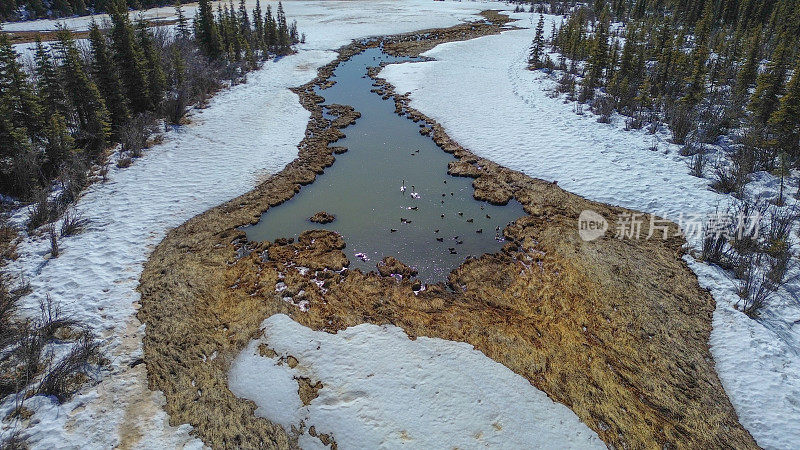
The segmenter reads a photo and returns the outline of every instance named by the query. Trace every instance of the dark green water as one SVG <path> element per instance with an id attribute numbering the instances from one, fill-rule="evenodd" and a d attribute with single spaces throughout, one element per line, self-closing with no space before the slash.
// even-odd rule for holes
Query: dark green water
<path id="1" fill-rule="evenodd" d="M 348 152 L 336 156 L 336 162 L 310 185 L 305 186 L 290 200 L 266 212 L 257 224 L 245 229 L 249 240 L 273 240 L 282 237 L 295 237 L 308 229 L 327 229 L 341 233 L 346 243 L 345 251 L 352 267 L 371 272 L 384 256 L 394 256 L 419 271 L 418 278 L 425 282 L 445 281 L 448 274 L 468 257 L 497 252 L 502 245 L 502 229 L 509 223 L 524 215 L 521 205 L 514 200 L 504 207 L 474 200 L 470 178 L 454 177 L 447 174 L 447 163 L 455 159 L 435 145 L 431 138 L 419 134 L 419 125 L 394 113 L 394 100 L 382 100 L 380 96 L 371 92 L 373 80 L 366 76 L 367 68 L 384 62 L 406 61 L 387 55 L 375 47 L 355 56 L 338 66 L 332 79 L 337 82 L 331 88 L 316 91 L 325 98 L 325 104 L 349 104 L 363 115 L 356 123 L 343 130 L 348 136 L 335 144 L 348 147 Z M 313 223 L 306 219 L 323 210 L 336 216 L 336 221 L 325 225 Z M 404 182 L 407 190 L 400 191 Z"/>

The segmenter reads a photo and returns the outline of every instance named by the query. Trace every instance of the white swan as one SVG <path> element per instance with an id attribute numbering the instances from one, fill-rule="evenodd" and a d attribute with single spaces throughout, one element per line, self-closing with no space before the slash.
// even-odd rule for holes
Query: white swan
<path id="1" fill-rule="evenodd" d="M 415 188 L 413 184 L 411 187 L 412 192 L 410 194 L 411 197 L 415 199 L 419 199 L 420 197 L 420 196 L 416 191 L 415 193 Z"/>

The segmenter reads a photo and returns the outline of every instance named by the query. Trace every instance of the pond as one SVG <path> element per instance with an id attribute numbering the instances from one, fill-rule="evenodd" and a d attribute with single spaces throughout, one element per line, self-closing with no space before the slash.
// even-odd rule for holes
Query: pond
<path id="1" fill-rule="evenodd" d="M 341 233 L 346 243 L 345 252 L 351 263 L 350 268 L 358 268 L 366 272 L 376 270 L 376 263 L 386 256 L 393 256 L 418 270 L 418 278 L 425 282 L 446 281 L 448 274 L 468 257 L 497 252 L 503 245 L 502 230 L 509 223 L 524 215 L 521 205 L 514 200 L 502 207 L 473 199 L 472 178 L 448 176 L 447 167 L 453 156 L 442 151 L 431 138 L 420 134 L 418 124 L 396 114 L 394 100 L 384 100 L 373 91 L 373 80 L 366 75 L 368 67 L 378 66 L 382 62 L 403 62 L 411 59 L 390 56 L 378 48 L 372 48 L 354 56 L 337 67 L 333 75 L 334 86 L 316 92 L 325 98 L 325 104 L 350 105 L 362 114 L 356 123 L 342 130 L 348 135 L 334 145 L 348 147 L 346 153 L 337 156 L 334 164 L 288 201 L 267 211 L 257 224 L 244 229 L 250 240 L 259 241 L 298 236 L 301 232 L 311 229 L 326 229 Z M 326 225 L 307 220 L 320 210 L 334 215 L 336 220 Z"/>

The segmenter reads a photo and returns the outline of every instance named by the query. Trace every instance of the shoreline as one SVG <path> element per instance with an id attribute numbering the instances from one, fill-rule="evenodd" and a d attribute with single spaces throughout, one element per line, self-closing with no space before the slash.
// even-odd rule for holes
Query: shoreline
<path id="1" fill-rule="evenodd" d="M 343 266 L 342 240 L 329 232 L 312 232 L 293 244 L 248 243 L 238 227 L 258 221 L 263 212 L 287 200 L 333 163 L 339 147 L 329 147 L 359 115 L 351 108 L 340 105 L 331 111 L 338 118 L 328 122 L 312 87 L 325 85 L 338 63 L 367 47 L 384 43 L 388 52 L 417 55 L 444 42 L 498 33 L 505 22 L 495 12 L 492 24 L 470 24 L 361 41 L 342 47 L 336 60 L 319 69 L 316 79 L 294 90 L 311 116 L 296 159 L 252 191 L 193 218 L 169 233 L 150 257 L 141 278 L 142 308 L 137 316 L 147 325 L 144 345 L 150 388 L 164 391 L 171 424 L 189 423 L 206 444 L 217 446 L 248 446 L 266 442 L 282 448 L 296 445 L 295 438 L 276 425 L 254 416 L 255 404 L 232 396 L 227 387 L 227 371 L 233 358 L 258 334 L 262 319 L 280 312 L 315 330 L 335 331 L 364 322 L 399 325 L 411 336 L 427 336 L 466 342 L 525 378 L 555 400 L 568 406 L 607 443 L 618 445 L 673 444 L 756 446 L 749 434 L 741 427 L 716 375 L 708 345 L 714 301 L 681 259 L 683 240 L 629 242 L 608 238 L 589 244 L 579 241 L 574 227 L 581 209 L 593 209 L 608 218 L 628 210 L 585 200 L 548 182 L 534 179 L 478 157 L 451 139 L 438 123 L 408 106 L 408 96 L 400 95 L 375 70 L 370 73 L 384 99 L 394 98 L 397 113 L 421 124 L 420 133 L 431 134 L 437 146 L 457 157 L 448 168 L 450 174 L 473 177 L 474 198 L 503 204 L 516 197 L 528 215 L 506 229 L 508 243 L 500 253 L 469 259 L 449 275 L 448 283 L 433 284 L 417 296 L 408 279 L 400 283 L 375 273 L 333 273 Z M 279 280 L 292 287 L 309 286 L 311 279 L 291 265 L 307 267 L 330 284 L 328 294 L 310 290 L 311 309 L 304 313 L 275 295 L 274 286 Z M 377 306 L 368 300 L 380 294 L 387 301 Z M 529 269 L 539 263 L 542 273 Z M 259 258 L 266 250 L 271 260 Z"/>

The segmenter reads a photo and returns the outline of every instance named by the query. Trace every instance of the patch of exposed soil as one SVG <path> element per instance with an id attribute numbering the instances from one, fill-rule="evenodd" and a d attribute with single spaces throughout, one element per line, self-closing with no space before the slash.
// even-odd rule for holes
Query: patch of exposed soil
<path id="1" fill-rule="evenodd" d="M 717 377 L 708 345 L 714 301 L 681 259 L 683 239 L 619 240 L 610 236 L 584 243 L 576 231 L 580 211 L 591 208 L 610 221 L 627 210 L 589 201 L 545 181 L 533 179 L 472 154 L 449 137 L 438 123 L 409 107 L 407 98 L 396 94 L 384 80 L 375 79 L 381 94 L 395 100 L 396 111 L 427 127 L 438 146 L 458 158 L 449 168 L 452 174 L 473 177 L 474 197 L 502 205 L 515 197 L 529 214 L 502 231 L 508 242 L 500 253 L 468 259 L 443 282 L 419 289 L 419 281 L 348 269 L 341 236 L 325 230 L 304 232 L 297 241 L 250 243 L 238 228 L 258 221 L 263 212 L 287 200 L 334 162 L 337 147 L 328 146 L 345 135 L 341 130 L 359 116 L 345 106 L 334 108 L 335 121 L 325 119 L 313 87 L 325 85 L 338 63 L 367 47 L 384 43 L 387 51 L 415 55 L 442 42 L 498 33 L 503 23 L 495 13 L 485 24 L 469 24 L 352 44 L 339 50 L 339 59 L 320 69 L 317 79 L 295 90 L 311 117 L 296 160 L 250 192 L 195 217 L 169 233 L 149 258 L 141 279 L 142 306 L 138 317 L 147 325 L 144 346 L 150 388 L 163 390 L 172 425 L 189 423 L 206 444 L 219 448 L 268 446 L 281 448 L 296 447 L 296 436 L 253 414 L 256 404 L 236 397 L 227 389 L 227 374 L 231 361 L 259 331 L 261 320 L 282 312 L 308 327 L 331 332 L 366 322 L 401 326 L 411 337 L 421 335 L 467 342 L 528 380 L 555 400 L 567 405 L 608 444 L 623 448 L 722 447 L 753 448 L 757 445 L 739 423 Z M 316 394 L 310 382 L 298 388 L 309 401 Z"/>

